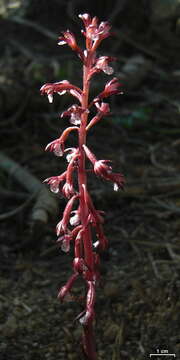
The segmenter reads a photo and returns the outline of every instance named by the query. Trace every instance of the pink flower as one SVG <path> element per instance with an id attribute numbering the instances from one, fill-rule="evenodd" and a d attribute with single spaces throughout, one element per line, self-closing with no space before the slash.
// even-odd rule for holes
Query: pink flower
<path id="1" fill-rule="evenodd" d="M 63 181 L 65 181 L 66 177 L 66 170 L 64 173 L 59 176 L 54 176 L 46 179 L 42 182 L 49 184 L 47 185 L 50 185 L 50 190 L 54 193 L 58 193 L 60 189 L 60 186 Z"/>
<path id="2" fill-rule="evenodd" d="M 108 75 L 114 74 L 113 73 L 114 71 L 112 67 L 109 66 L 109 64 L 112 60 L 113 61 L 117 59 L 113 57 L 104 56 L 97 58 L 95 64 L 91 69 L 89 72 L 88 79 L 89 81 L 93 74 L 100 72 L 101 71 L 102 71 Z"/>
<path id="3" fill-rule="evenodd" d="M 114 190 L 116 191 L 119 189 L 123 189 L 125 182 L 123 174 L 119 173 L 112 173 L 112 167 L 106 164 L 112 161 L 108 160 L 97 160 L 95 156 L 86 145 L 83 145 L 84 150 L 86 155 L 88 158 L 92 163 L 94 167 L 94 171 L 97 176 L 100 176 L 106 180 L 112 181 L 114 184 Z"/>
<path id="4" fill-rule="evenodd" d="M 123 174 L 119 173 L 112 173 L 109 178 L 109 180 L 113 182 L 114 184 L 114 191 L 118 191 L 120 189 L 124 190 L 122 189 L 124 189 L 125 181 Z"/>
<path id="5" fill-rule="evenodd" d="M 68 163 L 72 160 L 74 156 L 77 151 L 77 149 L 72 147 L 73 148 L 66 148 L 65 152 L 70 152 L 66 155 L 66 159 Z"/>
<path id="6" fill-rule="evenodd" d="M 46 146 L 45 151 L 49 151 L 54 152 L 55 155 L 58 156 L 63 156 L 64 152 L 64 143 L 68 137 L 71 132 L 76 130 L 77 132 L 79 129 L 79 128 L 75 126 L 73 127 L 69 127 L 65 129 L 59 138 L 53 141 Z"/>
<path id="7" fill-rule="evenodd" d="M 95 286 L 93 282 L 94 281 L 87 281 L 88 289 L 86 300 L 86 310 L 80 314 L 79 314 L 78 318 L 80 323 L 84 326 L 88 326 L 87 325 L 92 323 L 95 316 L 94 310 L 95 298 Z"/>
<path id="8" fill-rule="evenodd" d="M 101 102 L 101 106 L 97 101 L 95 104 L 95 105 L 97 109 L 98 109 L 101 114 L 103 114 L 103 116 L 111 114 L 110 113 L 110 108 L 108 103 Z"/>
<path id="9" fill-rule="evenodd" d="M 62 117 L 70 116 L 70 123 L 76 125 L 80 125 L 81 123 L 81 116 L 84 112 L 88 112 L 90 111 L 86 110 L 79 106 L 75 104 L 74 104 L 61 114 L 61 118 Z"/>
<path id="10" fill-rule="evenodd" d="M 73 187 L 73 173 L 75 169 L 76 165 L 75 166 L 77 160 L 79 156 L 79 149 L 76 149 L 76 150 L 73 155 L 67 168 L 66 175 L 66 182 L 63 187 L 62 190 L 63 193 L 65 197 L 69 198 L 76 193 Z"/>
<path id="11" fill-rule="evenodd" d="M 62 189 L 62 193 L 65 194 L 63 195 L 69 199 L 71 196 L 75 194 L 75 189 L 74 191 L 73 185 L 67 182 L 66 182 L 63 187 Z"/>
<path id="12" fill-rule="evenodd" d="M 98 248 L 99 250 L 103 251 L 107 248 L 108 244 L 108 242 L 107 238 L 104 233 L 103 228 L 101 224 L 96 224 L 96 233 L 98 240 L 97 242 L 93 244 L 96 249 Z"/>
<path id="13" fill-rule="evenodd" d="M 99 100 L 97 99 L 101 99 L 107 97 L 108 97 L 115 94 L 121 94 L 123 93 L 119 91 L 119 88 L 121 85 L 118 80 L 117 78 L 114 78 L 108 82 L 105 86 L 105 87 L 104 91 L 100 93 L 96 99 L 93 101 L 96 102 Z"/>
<path id="14" fill-rule="evenodd" d="M 67 224 L 64 224 L 63 220 L 61 220 L 56 226 L 56 232 L 57 236 L 58 236 L 65 233 L 67 229 Z"/>
<path id="15" fill-rule="evenodd" d="M 52 104 L 53 98 L 53 94 L 55 93 L 59 93 L 57 94 L 62 95 L 68 92 L 77 98 L 81 103 L 81 100 L 82 90 L 79 88 L 69 83 L 69 81 L 65 80 L 64 80 L 60 82 L 50 83 L 46 83 L 46 84 L 42 86 L 40 90 L 42 95 L 47 94 L 49 100 Z"/>
<path id="16" fill-rule="evenodd" d="M 105 164 L 111 162 L 110 160 L 97 160 L 94 164 L 94 171 L 97 176 L 100 176 L 106 179 L 112 171 L 112 168 L 109 166 Z"/>
<path id="17" fill-rule="evenodd" d="M 68 30 L 61 33 L 64 35 L 58 38 L 59 40 L 58 45 L 62 45 L 66 44 L 70 46 L 73 49 L 71 50 L 76 50 L 77 46 L 76 40 L 74 34 Z"/>
<path id="18" fill-rule="evenodd" d="M 125 182 L 123 174 L 119 173 L 113 173 L 111 167 L 105 164 L 110 161 L 108 160 L 98 160 L 100 161 L 96 161 L 94 165 L 94 171 L 97 176 L 100 176 L 107 180 L 112 181 L 114 184 L 114 190 L 116 191 L 119 189 L 123 189 Z"/>
<path id="19" fill-rule="evenodd" d="M 79 210 L 75 210 L 70 213 L 73 214 L 73 216 L 71 216 L 70 221 L 70 225 L 72 226 L 76 226 L 80 224 L 80 217 Z"/>
<path id="20" fill-rule="evenodd" d="M 80 315 L 81 315 L 79 319 L 80 324 L 84 326 L 86 326 L 91 323 L 92 323 L 95 317 L 95 314 L 94 309 L 88 308 L 90 309 L 88 309 L 84 312 L 81 313 Z"/>
<path id="21" fill-rule="evenodd" d="M 87 266 L 86 266 L 83 258 L 81 258 L 75 257 L 73 261 L 73 267 L 74 271 L 80 274 L 87 270 L 88 270 Z"/>
<path id="22" fill-rule="evenodd" d="M 60 138 L 58 139 L 57 139 L 51 142 L 46 146 L 45 151 L 49 151 L 54 152 L 55 155 L 61 157 L 59 156 L 63 156 L 64 150 L 64 143 Z"/>
<path id="23" fill-rule="evenodd" d="M 112 67 L 109 66 L 109 62 L 114 61 L 115 59 L 114 57 L 102 56 L 103 57 L 99 57 L 96 62 L 95 67 L 96 68 L 100 70 L 101 70 L 108 75 L 114 74 L 113 73 L 114 71 Z"/>
<path id="24" fill-rule="evenodd" d="M 76 273 L 72 275 L 67 282 L 66 285 L 64 285 L 61 289 L 58 294 L 58 297 L 62 302 L 66 296 L 68 296 L 71 289 L 74 283 L 78 277 L 78 273 Z"/>
<path id="25" fill-rule="evenodd" d="M 72 208 L 74 204 L 74 201 L 80 196 L 77 194 L 75 195 L 70 199 L 66 205 L 65 209 L 63 213 L 63 220 L 67 221 L 65 222 L 67 223 L 69 222 L 70 216 L 72 212 Z"/>
<path id="26" fill-rule="evenodd" d="M 111 113 L 110 112 L 109 104 L 105 103 L 102 102 L 100 106 L 98 102 L 96 102 L 95 105 L 99 111 L 98 112 L 95 117 L 94 116 L 86 127 L 86 130 L 88 130 L 98 122 L 100 121 L 102 117 L 107 116 Z"/>
<path id="27" fill-rule="evenodd" d="M 57 239 L 57 243 L 60 244 L 61 250 L 67 253 L 68 251 L 69 253 L 70 247 L 70 242 L 72 239 L 72 238 L 70 234 L 64 234 L 64 235 L 60 237 Z"/>
<path id="28" fill-rule="evenodd" d="M 85 27 L 88 27 L 91 23 L 91 18 L 89 14 L 85 13 L 86 14 L 78 15 L 81 19 L 83 22 Z"/>
<path id="29" fill-rule="evenodd" d="M 66 205 L 65 209 L 64 210 L 62 220 L 58 223 L 56 227 L 56 231 L 58 236 L 67 232 L 67 227 L 69 222 L 70 216 L 74 202 L 78 197 L 79 195 L 75 194 L 77 195 L 72 196 L 71 198 Z"/>
<path id="30" fill-rule="evenodd" d="M 91 19 L 90 15 L 85 13 L 85 14 L 79 16 L 82 20 L 84 23 L 84 24 L 86 31 L 82 31 L 83 35 L 88 39 L 93 42 L 94 42 L 92 45 L 92 50 L 95 51 L 97 47 L 103 39 L 108 38 L 106 37 L 110 36 L 110 31 L 111 27 L 108 22 L 101 22 L 98 26 L 98 18 L 96 17 L 94 17 Z"/>
<path id="31" fill-rule="evenodd" d="M 74 34 L 68 30 L 63 32 L 62 31 L 63 36 L 59 37 L 59 40 L 58 45 L 62 45 L 66 44 L 70 46 L 73 51 L 76 51 L 79 56 L 83 61 L 84 58 L 83 53 L 82 51 L 77 44 L 76 41 Z"/>

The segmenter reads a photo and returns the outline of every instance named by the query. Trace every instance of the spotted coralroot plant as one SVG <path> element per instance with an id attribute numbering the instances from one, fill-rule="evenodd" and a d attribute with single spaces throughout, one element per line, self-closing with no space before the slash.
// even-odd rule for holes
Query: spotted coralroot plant
<path id="1" fill-rule="evenodd" d="M 110 115 L 110 109 L 109 104 L 103 100 L 114 94 L 120 94 L 118 78 L 114 78 L 107 83 L 102 91 L 90 103 L 89 98 L 90 83 L 94 75 L 102 71 L 108 75 L 113 74 L 113 68 L 109 65 L 115 58 L 107 56 L 97 56 L 96 51 L 102 41 L 106 38 L 110 36 L 110 26 L 108 22 L 99 22 L 97 17 L 90 18 L 90 14 L 78 15 L 84 24 L 85 30 L 81 30 L 86 42 L 86 48 L 84 51 L 78 46 L 74 34 L 68 30 L 62 33 L 62 35 L 59 39 L 59 45 L 69 45 L 72 50 L 76 52 L 83 65 L 83 84 L 82 89 L 72 84 L 67 80 L 63 80 L 55 83 L 47 83 L 41 87 L 41 94 L 47 94 L 50 104 L 53 100 L 54 93 L 61 95 L 69 93 L 78 100 L 78 104 L 74 104 L 61 114 L 61 117 L 69 117 L 72 126 L 66 128 L 60 137 L 47 145 L 46 150 L 53 152 L 57 156 L 63 156 L 66 152 L 66 158 L 68 163 L 66 171 L 59 175 L 48 178 L 44 182 L 50 185 L 51 192 L 60 193 L 68 200 L 62 218 L 57 225 L 56 230 L 58 238 L 57 242 L 62 250 L 67 253 L 69 252 L 71 245 L 74 249 L 73 273 L 67 282 L 59 291 L 58 298 L 62 301 L 68 298 L 75 282 L 80 276 L 85 282 L 86 292 L 85 309 L 76 318 L 83 327 L 83 333 L 82 340 L 83 348 L 86 359 L 93 360 L 97 359 L 93 335 L 93 324 L 95 316 L 94 306 L 95 304 L 95 292 L 99 282 L 99 265 L 100 261 L 99 257 L 99 253 L 107 248 L 108 242 L 103 230 L 103 212 L 96 209 L 87 188 L 87 172 L 92 172 L 97 176 L 113 183 L 114 190 L 122 189 L 124 185 L 124 178 L 122 174 L 113 172 L 108 160 L 98 160 L 94 154 L 88 147 L 86 143 L 86 138 L 89 131 L 95 125 L 105 116 Z M 78 147 L 65 148 L 65 143 L 68 137 L 71 132 L 76 132 L 78 139 Z M 90 110 L 95 107 L 96 115 L 90 118 Z M 97 237 L 94 243 L 92 239 L 92 229 L 94 229 Z M 87 160 L 92 164 L 92 168 L 86 169 Z M 74 184 L 76 175 L 77 179 L 77 190 Z"/>

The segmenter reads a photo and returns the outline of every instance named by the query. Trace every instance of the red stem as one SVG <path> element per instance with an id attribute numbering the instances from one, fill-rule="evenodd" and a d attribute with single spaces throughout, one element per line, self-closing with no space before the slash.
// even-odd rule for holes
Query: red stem
<path id="1" fill-rule="evenodd" d="M 91 271 L 92 276 L 94 272 L 94 264 L 92 243 L 91 232 L 90 226 L 86 226 L 86 222 L 89 212 L 87 204 L 84 197 L 84 192 L 83 183 L 86 189 L 87 179 L 85 167 L 85 155 L 83 145 L 86 144 L 86 129 L 87 123 L 88 113 L 84 112 L 82 115 L 81 125 L 79 129 L 79 147 L 80 155 L 78 171 L 78 180 L 80 199 L 80 213 L 81 223 L 85 230 L 83 236 L 84 259 L 87 266 Z M 88 360 L 96 360 L 96 356 L 95 345 L 93 338 L 93 327 L 91 323 L 84 327 L 84 333 L 83 340 L 84 350 Z M 87 61 L 83 68 L 83 89 L 82 100 L 81 105 L 83 109 L 88 109 L 89 93 L 89 86 L 88 75 L 92 65 L 92 54 L 88 51 Z M 93 278 L 90 280 L 93 281 Z"/>
<path id="2" fill-rule="evenodd" d="M 88 115 L 85 111 L 82 115 L 82 120 L 81 125 L 79 129 L 79 144 L 80 156 L 78 174 L 78 181 L 80 197 L 80 209 L 81 225 L 85 226 L 88 214 L 88 208 L 84 198 L 84 190 L 82 186 L 84 183 L 85 187 L 87 183 L 87 179 L 85 167 L 85 156 L 83 146 L 86 142 L 86 131 L 87 119 Z M 88 267 L 93 274 L 93 259 L 92 242 L 90 228 L 91 227 L 87 226 L 83 236 L 84 251 L 84 255 L 85 261 Z M 87 80 L 89 71 L 91 67 L 91 58 L 90 53 L 86 63 L 83 68 L 83 86 L 82 105 L 81 103 L 83 109 L 88 109 L 89 91 L 89 81 Z"/>
<path id="3" fill-rule="evenodd" d="M 97 358 L 96 352 L 95 350 L 94 341 L 93 328 L 92 324 L 87 325 L 89 326 L 84 327 L 84 330 L 83 343 L 85 355 L 87 359 L 88 360 L 96 360 Z"/>

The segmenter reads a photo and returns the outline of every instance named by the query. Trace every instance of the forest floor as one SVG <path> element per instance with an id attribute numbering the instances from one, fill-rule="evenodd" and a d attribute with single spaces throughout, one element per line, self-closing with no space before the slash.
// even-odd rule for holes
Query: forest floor
<path id="1" fill-rule="evenodd" d="M 180 356 L 180 250 L 179 246 L 180 226 L 180 168 L 179 157 L 180 151 L 179 98 L 179 82 L 174 83 L 176 68 L 171 67 L 166 70 L 154 61 L 152 69 L 140 86 L 113 100 L 115 114 L 103 120 L 89 135 L 88 143 L 99 159 L 113 159 L 113 169 L 124 173 L 126 178 L 126 187 L 124 192 L 113 193 L 111 185 L 97 180 L 89 179 L 89 185 L 93 198 L 99 209 L 106 211 L 105 229 L 109 242 L 109 249 L 101 258 L 101 282 L 97 290 L 96 307 L 95 334 L 99 360 L 145 360 L 159 349 Z M 72 250 L 68 255 L 61 252 L 55 244 L 55 225 L 59 220 L 58 216 L 37 232 L 31 226 L 30 217 L 34 199 L 25 208 L 12 216 L 7 213 L 20 206 L 23 201 L 21 195 L 24 191 L 23 187 L 17 183 L 11 175 L 0 170 L 0 191 L 2 198 L 0 206 L 0 214 L 7 214 L 1 221 L 0 284 L 0 360 L 56 360 L 82 360 L 81 345 L 81 326 L 75 318 L 84 308 L 84 290 L 81 281 L 74 287 L 71 301 L 61 304 L 57 298 L 58 291 L 71 274 Z M 48 82 L 48 71 L 47 62 L 41 66 L 24 58 L 22 54 L 13 53 L 13 58 L 6 63 L 9 90 L 13 91 L 12 84 L 19 77 L 19 85 L 15 84 L 15 92 L 18 89 L 20 115 L 12 116 L 11 109 L 14 105 L 9 98 L 10 105 L 4 110 L 4 118 L 1 124 L 1 144 L 4 152 L 40 180 L 56 174 L 64 170 L 64 162 L 43 151 L 45 145 L 57 137 L 66 124 L 66 120 L 60 121 L 57 114 L 58 102 L 53 107 L 45 106 L 46 99 L 40 97 L 37 90 L 41 82 Z M 64 75 L 60 74 L 62 78 L 72 72 L 70 59 Z M 60 197 L 59 206 L 61 215 L 65 201 Z M 67 107 L 61 100 L 60 111 Z M 57 71 L 55 62 L 53 72 Z M 26 99 L 25 108 L 21 108 Z"/>

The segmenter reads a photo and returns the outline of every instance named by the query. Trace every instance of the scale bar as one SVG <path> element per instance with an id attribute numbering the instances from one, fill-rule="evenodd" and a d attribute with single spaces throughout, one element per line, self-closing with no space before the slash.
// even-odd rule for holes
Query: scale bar
<path id="1" fill-rule="evenodd" d="M 165 353 L 164 354 L 160 353 L 156 353 L 154 354 L 150 354 L 150 358 L 152 356 L 171 356 L 176 357 L 176 355 L 175 354 Z"/>

